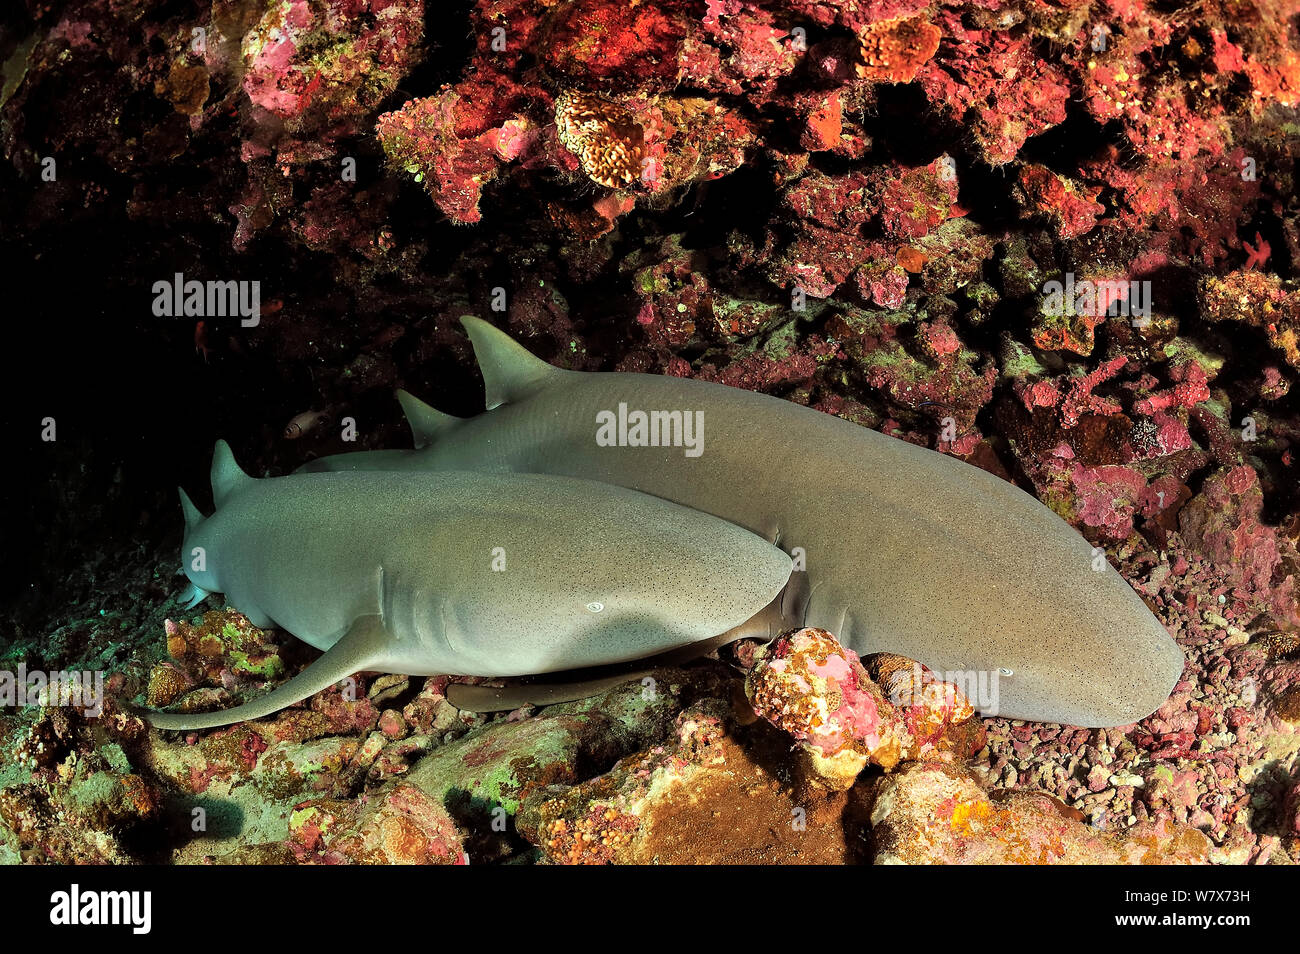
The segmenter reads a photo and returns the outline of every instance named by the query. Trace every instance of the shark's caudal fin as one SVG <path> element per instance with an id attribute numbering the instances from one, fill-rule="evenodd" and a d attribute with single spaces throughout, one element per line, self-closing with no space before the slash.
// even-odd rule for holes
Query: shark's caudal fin
<path id="1" fill-rule="evenodd" d="M 220 508 L 231 495 L 254 480 L 239 467 L 227 442 L 219 439 L 215 444 L 210 474 L 215 507 Z"/>
<path id="2" fill-rule="evenodd" d="M 385 651 L 389 638 L 378 615 L 359 617 L 342 638 L 304 670 L 266 695 L 232 709 L 208 713 L 176 713 L 146 712 L 142 715 L 156 728 L 169 730 L 187 730 L 212 728 L 260 718 L 308 697 L 359 671 L 374 668 L 384 668 Z"/>
<path id="3" fill-rule="evenodd" d="M 486 322 L 473 316 L 462 316 L 461 321 L 470 337 L 485 384 L 487 410 L 521 399 L 534 392 L 547 381 L 573 373 L 553 366 L 535 356 L 505 333 Z"/>
<path id="4" fill-rule="evenodd" d="M 413 436 L 414 446 L 418 449 L 431 445 L 443 434 L 462 423 L 463 419 L 439 411 L 402 389 L 398 389 L 396 393 Z"/>

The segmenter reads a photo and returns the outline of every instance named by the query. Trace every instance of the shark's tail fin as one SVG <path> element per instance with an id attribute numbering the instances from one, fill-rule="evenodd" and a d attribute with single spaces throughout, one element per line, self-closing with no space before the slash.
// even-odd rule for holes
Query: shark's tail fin
<path id="1" fill-rule="evenodd" d="M 384 668 L 384 647 L 389 641 L 379 615 L 360 617 L 342 638 L 300 673 L 267 694 L 235 708 L 209 713 L 176 713 L 146 712 L 141 714 L 156 728 L 169 730 L 186 730 L 212 728 L 260 718 L 308 697 L 360 671 L 375 668 Z"/>

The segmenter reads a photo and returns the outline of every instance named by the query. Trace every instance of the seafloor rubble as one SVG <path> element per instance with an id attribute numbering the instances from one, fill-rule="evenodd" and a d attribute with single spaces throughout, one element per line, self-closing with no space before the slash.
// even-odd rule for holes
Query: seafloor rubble
<path id="1" fill-rule="evenodd" d="M 46 447 L 3 576 L 24 580 L 2 633 L 5 666 L 108 672 L 105 713 L 33 706 L 0 714 L 0 857 L 10 861 L 244 861 L 1291 862 L 1300 860 L 1300 640 L 1296 380 L 1300 373 L 1299 199 L 1300 10 L 1287 0 L 966 0 L 566 2 L 507 0 L 445 5 L 408 0 L 29 1 L 0 16 L 3 253 L 49 288 L 75 259 L 81 292 L 118 318 L 40 343 L 61 362 L 58 378 L 95 382 L 106 413 Z M 1168 702 L 1139 725 L 1100 730 L 974 719 L 958 690 L 926 675 L 900 705 L 898 660 L 855 657 L 817 630 L 633 683 L 592 700 L 488 718 L 455 710 L 444 680 L 368 675 L 264 721 L 180 736 L 145 729 L 132 704 L 230 704 L 303 666 L 312 652 L 210 603 L 201 619 L 179 609 L 177 477 L 197 488 L 213 437 L 228 437 L 256 473 L 282 473 L 320 453 L 407 444 L 390 390 L 401 385 L 451 412 L 473 413 L 480 395 L 457 317 L 487 315 L 556 365 L 684 375 L 768 392 L 973 462 L 1030 490 L 1105 551 L 1186 651 L 1188 668 Z M 263 282 L 260 323 L 155 317 L 149 287 L 176 274 Z M 75 422 L 79 412 L 38 388 L 17 411 Z M 327 423 L 346 415 L 360 422 L 354 444 Z"/>

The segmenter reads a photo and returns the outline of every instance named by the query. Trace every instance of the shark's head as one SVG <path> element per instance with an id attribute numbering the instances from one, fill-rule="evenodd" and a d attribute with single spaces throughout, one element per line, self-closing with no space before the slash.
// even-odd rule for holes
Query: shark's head
<path id="1" fill-rule="evenodd" d="M 212 593 L 223 591 L 209 558 L 212 518 L 204 517 L 183 488 L 178 488 L 185 526 L 182 541 L 181 554 L 183 570 L 191 585 L 190 589 L 182 598 L 186 603 L 186 608 L 192 608 Z M 215 445 L 210 473 L 214 502 L 218 511 L 231 497 L 257 482 L 239 467 L 227 442 L 218 440 Z"/>

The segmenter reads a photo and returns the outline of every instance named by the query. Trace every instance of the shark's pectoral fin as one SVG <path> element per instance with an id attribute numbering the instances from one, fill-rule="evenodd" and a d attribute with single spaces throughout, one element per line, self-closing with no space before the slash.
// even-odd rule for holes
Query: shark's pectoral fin
<path id="1" fill-rule="evenodd" d="M 276 627 L 274 620 L 267 614 L 255 605 L 242 601 L 235 608 L 245 616 L 254 627 L 263 630 Z"/>
<path id="2" fill-rule="evenodd" d="M 383 667 L 386 647 L 390 640 L 379 615 L 359 617 L 344 636 L 304 670 L 266 695 L 232 709 L 208 713 L 179 713 L 145 712 L 144 717 L 157 728 L 171 730 L 206 729 L 260 718 L 306 698 L 359 671 Z"/>
<path id="3" fill-rule="evenodd" d="M 414 446 L 418 449 L 431 445 L 443 434 L 462 423 L 463 419 L 441 412 L 415 397 L 403 389 L 397 389 L 396 394 L 412 433 Z"/>
<path id="4" fill-rule="evenodd" d="M 209 596 L 211 592 L 191 583 L 185 592 L 178 597 L 178 601 L 184 603 L 184 609 L 189 610 L 193 608 Z"/>

